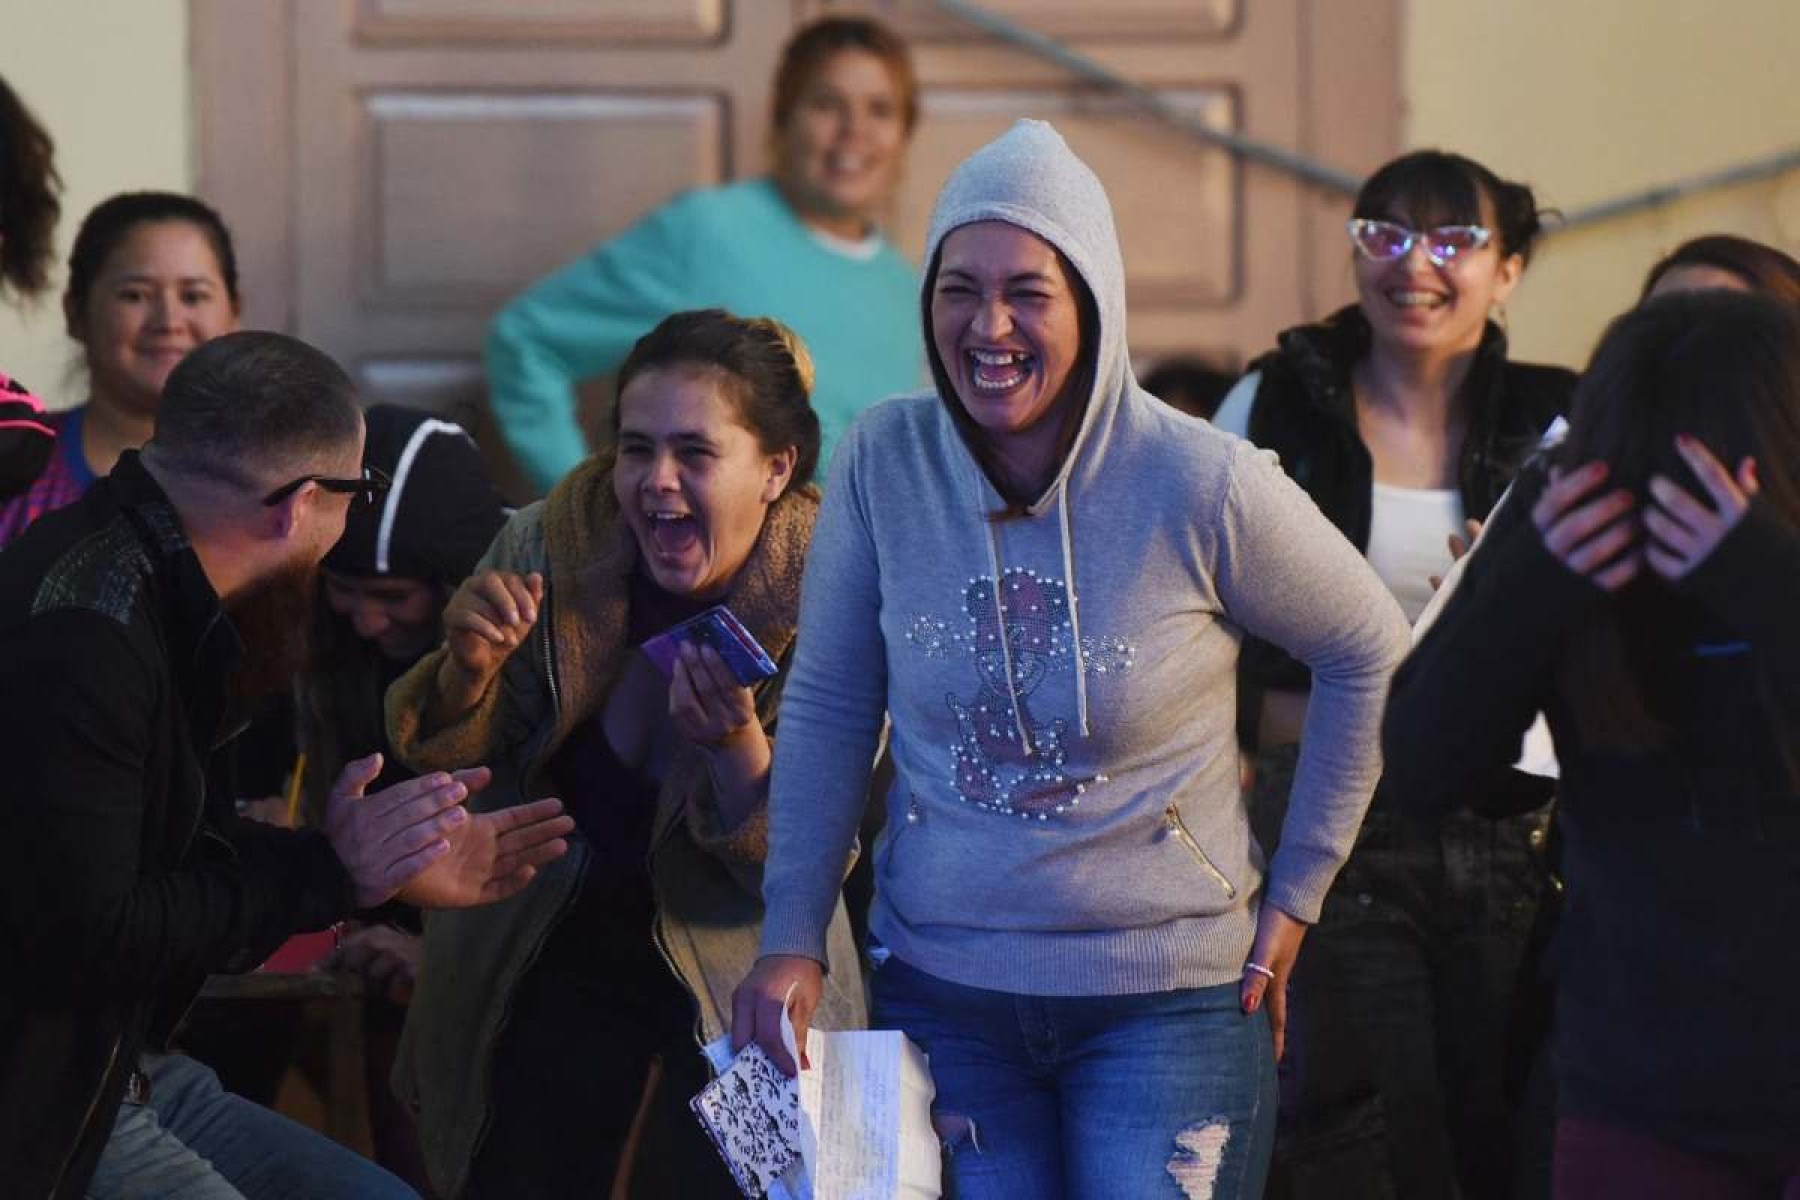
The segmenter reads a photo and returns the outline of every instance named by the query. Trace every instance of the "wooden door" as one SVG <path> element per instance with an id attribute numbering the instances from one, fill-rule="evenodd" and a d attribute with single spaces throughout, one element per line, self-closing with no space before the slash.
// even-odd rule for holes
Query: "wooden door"
<path id="1" fill-rule="evenodd" d="M 825 11 L 870 10 L 914 39 L 925 112 L 892 220 L 896 242 L 916 259 L 934 192 L 957 160 L 1023 114 L 1054 120 L 1109 185 L 1125 247 L 1133 352 L 1141 359 L 1195 350 L 1232 364 L 1268 345 L 1279 329 L 1349 297 L 1343 197 L 1323 196 L 1154 122 L 1037 57 L 979 33 L 922 0 L 193 0 L 200 191 L 224 211 L 240 240 L 248 324 L 288 330 L 327 349 L 352 369 L 370 398 L 425 406 L 486 430 L 479 350 L 486 322 L 509 295 L 678 192 L 764 169 L 771 67 L 797 24 Z M 1398 0 L 990 0 L 986 7 L 1138 81 L 1204 121 L 1363 172 L 1396 150 L 1399 126 Z"/>
<path id="2" fill-rule="evenodd" d="M 920 245 L 936 188 L 954 163 L 1022 115 L 1051 119 L 1106 183 L 1115 211 L 1127 270 L 1129 329 L 1134 357 L 1142 361 L 1174 353 L 1197 353 L 1231 366 L 1267 347 L 1280 329 L 1351 299 L 1344 221 L 1349 197 L 1319 193 L 1270 168 L 1242 166 L 1227 153 L 1072 78 L 1067 70 L 948 15 L 930 0 L 813 0 L 811 11 L 861 10 L 884 16 L 912 39 L 923 84 L 924 113 L 895 220 L 903 245 Z M 1372 0 L 984 0 L 983 9 L 1075 51 L 1208 125 L 1312 156 L 1342 170 L 1363 174 L 1397 151 L 1399 132 L 1398 2 Z"/>

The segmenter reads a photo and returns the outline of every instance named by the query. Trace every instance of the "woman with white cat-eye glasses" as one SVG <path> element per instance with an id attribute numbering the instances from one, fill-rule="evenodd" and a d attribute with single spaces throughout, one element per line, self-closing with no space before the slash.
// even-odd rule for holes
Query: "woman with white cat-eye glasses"
<path id="1" fill-rule="evenodd" d="M 1541 222 L 1532 192 L 1457 154 L 1422 150 L 1385 164 L 1362 187 L 1347 225 L 1358 301 L 1318 323 L 1286 330 L 1224 401 L 1216 423 L 1278 453 L 1283 465 L 1365 555 L 1412 619 L 1550 423 L 1565 410 L 1575 379 L 1567 370 L 1508 361 L 1503 309 L 1522 276 Z M 1495 821 L 1468 813 L 1449 820 L 1435 837 L 1398 824 L 1391 798 L 1379 789 L 1355 849 L 1323 910 L 1294 979 L 1288 1072 L 1273 1176 L 1293 1175 L 1293 1195 L 1308 1196 L 1306 1179 L 1329 1178 L 1331 1194 L 1368 1190 L 1407 1196 L 1505 1195 L 1510 1184 L 1513 1128 L 1502 1084 L 1506 1016 L 1529 925 L 1545 885 L 1541 817 L 1531 813 Z M 1308 672 L 1271 646 L 1247 640 L 1240 667 L 1240 738 L 1257 759 L 1251 816 L 1266 851 L 1277 842 L 1310 687 Z M 1510 811 L 1545 803 L 1548 790 L 1508 774 L 1474 807 Z M 1349 1147 L 1326 1172 L 1308 1146 Z"/>

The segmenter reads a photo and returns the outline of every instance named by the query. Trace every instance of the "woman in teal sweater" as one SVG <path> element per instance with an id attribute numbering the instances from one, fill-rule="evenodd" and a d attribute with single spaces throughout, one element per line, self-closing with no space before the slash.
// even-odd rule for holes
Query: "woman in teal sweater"
<path id="1" fill-rule="evenodd" d="M 788 44 L 778 69 L 773 94 L 774 164 L 773 175 L 683 194 L 647 215 L 635 226 L 534 285 L 507 305 L 492 325 L 484 350 L 492 405 L 503 436 L 534 486 L 546 490 L 587 456 L 588 448 L 576 414 L 575 383 L 614 372 L 637 339 L 672 311 L 718 306 L 742 315 L 771 315 L 796 330 L 812 350 L 818 371 L 813 401 L 821 421 L 825 456 L 857 411 L 888 394 L 918 386 L 923 360 L 917 335 L 917 272 L 877 231 L 876 218 L 891 201 L 917 114 L 916 83 L 907 46 L 895 33 L 864 17 L 829 17 L 803 27 Z"/>

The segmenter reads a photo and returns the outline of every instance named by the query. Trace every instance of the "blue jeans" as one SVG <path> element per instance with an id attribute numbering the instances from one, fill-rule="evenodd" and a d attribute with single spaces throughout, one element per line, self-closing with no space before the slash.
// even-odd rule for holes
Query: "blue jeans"
<path id="1" fill-rule="evenodd" d="M 145 1053 L 139 1065 L 152 1084 L 148 1104 L 123 1104 L 86 1194 L 93 1200 L 282 1200 L 306 1197 L 355 1197 L 359 1200 L 418 1200 L 415 1192 L 394 1176 L 324 1136 L 223 1089 L 213 1071 L 187 1056 Z"/>
<path id="2" fill-rule="evenodd" d="M 1237 985 L 1127 996 L 1045 997 L 996 992 L 946 982 L 891 957 L 873 973 L 874 1024 L 902 1030 L 927 1053 L 937 1091 L 933 1112 L 945 1144 L 947 1188 L 959 1200 L 1101 1200 L 1112 1198 L 1260 1198 L 1272 1148 L 1277 1102 L 1272 1040 L 1265 1011 L 1246 1018 L 1240 1011 Z"/>

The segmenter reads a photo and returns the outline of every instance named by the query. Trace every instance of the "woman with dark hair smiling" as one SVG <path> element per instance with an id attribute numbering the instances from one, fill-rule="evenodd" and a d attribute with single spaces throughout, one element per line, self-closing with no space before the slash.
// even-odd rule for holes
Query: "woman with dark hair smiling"
<path id="1" fill-rule="evenodd" d="M 1364 183 L 1347 223 L 1358 301 L 1319 323 L 1287 330 L 1224 402 L 1215 423 L 1277 453 L 1283 466 L 1369 561 L 1413 621 L 1427 605 L 1434 585 L 1567 403 L 1575 381 L 1571 371 L 1510 360 L 1502 318 L 1542 229 L 1532 191 L 1461 155 L 1425 149 L 1386 163 Z M 1503 1033 L 1515 978 L 1547 873 L 1542 863 L 1543 817 L 1460 815 L 1432 839 L 1401 822 L 1386 786 L 1378 789 L 1351 858 L 1330 897 L 1295 986 L 1295 1055 L 1284 1080 L 1276 1180 L 1298 1200 L 1339 1196 L 1348 1185 L 1413 1200 L 1506 1195 L 1510 1186 L 1509 1112 L 1502 1085 Z M 1250 640 L 1240 675 L 1240 736 L 1258 755 L 1251 804 L 1259 835 L 1277 839 L 1309 692 L 1308 672 L 1272 646 Z M 1549 785 L 1518 775 L 1508 805 L 1534 809 L 1550 800 Z"/>
<path id="2" fill-rule="evenodd" d="M 152 435 L 162 386 L 179 362 L 198 345 L 237 328 L 240 303 L 236 259 L 230 235 L 219 215 L 202 201 L 176 193 L 140 192 L 117 195 L 96 206 L 84 220 L 72 247 L 63 305 L 69 336 L 81 345 L 90 386 L 86 404 L 52 414 L 58 444 L 30 487 L 0 508 L 0 548 L 8 544 L 42 514 L 74 502 L 128 450 L 142 446 Z"/>
<path id="3" fill-rule="evenodd" d="M 1544 464 L 1531 467 L 1470 558 L 1464 582 L 1396 679 L 1384 731 L 1388 778 L 1404 805 L 1432 818 L 1455 809 L 1471 776 L 1511 760 L 1534 713 L 1547 714 L 1562 769 L 1559 797 L 1566 899 L 1550 962 L 1556 983 L 1555 1057 L 1560 1116 L 1555 1171 L 1558 1198 L 1788 1197 L 1800 1193 L 1800 1025 L 1794 1019 L 1800 957 L 1800 638 L 1800 314 L 1765 297 L 1715 292 L 1654 298 L 1612 324 L 1577 392 L 1569 433 Z"/>

